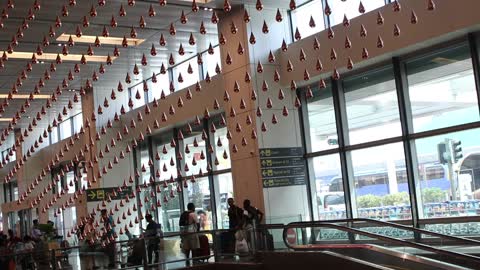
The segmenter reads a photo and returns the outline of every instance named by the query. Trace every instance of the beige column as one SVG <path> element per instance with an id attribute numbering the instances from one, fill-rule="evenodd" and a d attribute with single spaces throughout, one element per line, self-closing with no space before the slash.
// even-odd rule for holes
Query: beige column
<path id="1" fill-rule="evenodd" d="M 96 123 L 91 120 L 92 113 L 95 113 L 94 93 L 94 89 L 86 89 L 86 92 L 84 96 L 82 96 L 82 112 L 84 127 L 86 120 L 90 121 L 90 127 L 84 128 L 85 132 L 83 136 L 84 136 L 84 143 L 89 145 L 89 150 L 87 154 L 86 152 L 84 160 L 87 167 L 87 178 L 91 183 L 91 188 L 98 188 L 101 184 L 102 179 L 97 177 L 98 176 L 99 168 L 98 164 L 93 161 L 95 156 L 97 152 L 97 147 L 95 139 L 96 131 Z M 85 192 L 76 202 L 76 210 L 77 220 L 88 215 L 87 202 Z M 93 138 L 94 145 L 90 145 L 90 138 Z M 89 168 L 90 160 L 93 164 L 93 168 Z M 93 179 L 97 179 L 94 184 Z"/>
<path id="2" fill-rule="evenodd" d="M 253 63 L 250 62 L 247 30 L 247 26 L 243 20 L 244 12 L 243 8 L 236 7 L 226 16 L 220 20 L 218 28 L 219 36 L 223 35 L 226 40 L 225 45 L 220 45 L 222 64 L 222 70 L 224 81 L 224 88 L 230 97 L 229 101 L 223 100 L 228 128 L 232 135 L 230 142 L 230 153 L 231 157 L 234 194 L 239 205 L 245 199 L 250 199 L 252 204 L 263 211 L 265 210 L 264 203 L 263 189 L 260 171 L 260 162 L 258 148 L 258 140 L 252 138 L 251 133 L 256 130 L 255 102 L 251 98 L 252 89 L 255 87 L 255 81 L 247 82 L 245 79 L 247 72 L 252 76 L 252 71 Z M 238 53 L 239 43 L 244 49 L 243 55 Z M 232 22 L 237 29 L 236 33 L 232 33 Z M 226 62 L 229 55 L 231 59 L 231 65 Z M 251 123 L 247 124 L 247 117 L 251 118 Z M 238 149 L 237 153 L 234 153 L 234 144 Z M 234 91 L 236 83 L 238 86 L 238 92 Z M 235 111 L 235 116 L 230 114 L 232 109 Z M 245 106 L 243 110 L 241 107 L 242 100 Z M 246 145 L 241 145 L 244 138 Z M 237 133 L 237 127 L 241 129 Z"/>

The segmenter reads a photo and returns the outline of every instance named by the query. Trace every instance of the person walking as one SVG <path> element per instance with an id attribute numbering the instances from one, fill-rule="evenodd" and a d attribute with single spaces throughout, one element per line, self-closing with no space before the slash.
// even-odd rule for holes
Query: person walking
<path id="1" fill-rule="evenodd" d="M 187 205 L 187 210 L 181 215 L 179 223 L 182 234 L 181 239 L 182 243 L 182 249 L 187 259 L 186 263 L 186 267 L 191 265 L 189 258 L 191 252 L 193 257 L 193 251 L 200 248 L 200 245 L 198 236 L 196 233 L 199 229 L 199 223 L 198 218 L 195 212 L 195 206 L 192 202 Z"/>
<path id="2" fill-rule="evenodd" d="M 160 227 L 160 225 L 155 222 L 151 214 L 147 214 L 145 217 L 148 224 L 145 231 L 144 235 L 147 240 L 148 264 L 152 264 L 153 254 L 154 252 L 155 256 L 155 263 L 159 263 L 159 245 L 160 241 L 161 233 L 159 233 Z"/>
<path id="3" fill-rule="evenodd" d="M 110 240 L 113 238 L 114 234 L 114 221 L 112 216 L 108 214 L 106 209 L 102 209 L 101 212 L 101 217 L 104 224 L 105 233 L 104 238 L 108 243 L 105 247 L 106 253 L 108 257 L 108 262 L 109 260 L 108 267 L 110 268 L 114 268 L 115 266 L 115 241 Z"/>

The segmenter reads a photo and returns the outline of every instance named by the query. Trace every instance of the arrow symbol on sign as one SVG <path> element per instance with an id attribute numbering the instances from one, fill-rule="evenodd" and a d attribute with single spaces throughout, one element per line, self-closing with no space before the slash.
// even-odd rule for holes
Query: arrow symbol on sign
<path id="1" fill-rule="evenodd" d="M 88 197 L 92 200 L 96 198 L 96 192 L 94 191 L 89 191 Z"/>

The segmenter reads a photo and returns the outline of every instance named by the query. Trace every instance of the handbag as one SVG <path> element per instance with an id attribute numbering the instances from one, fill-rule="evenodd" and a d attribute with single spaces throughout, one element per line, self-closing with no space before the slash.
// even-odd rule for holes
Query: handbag
<path id="1" fill-rule="evenodd" d="M 237 241 L 241 241 L 245 239 L 246 239 L 246 234 L 245 230 L 238 230 L 235 234 L 235 238 Z"/>
<path id="2" fill-rule="evenodd" d="M 235 252 L 239 254 L 244 254 L 249 252 L 249 249 L 248 244 L 245 238 L 241 240 L 236 240 L 235 247 Z"/>

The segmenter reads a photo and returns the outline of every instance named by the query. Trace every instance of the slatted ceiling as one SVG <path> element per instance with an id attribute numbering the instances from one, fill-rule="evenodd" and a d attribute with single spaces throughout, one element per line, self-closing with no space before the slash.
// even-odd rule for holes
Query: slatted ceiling
<path id="1" fill-rule="evenodd" d="M 100 81 L 94 83 L 97 101 L 103 103 L 104 96 L 109 96 L 112 88 L 116 89 L 118 81 L 123 81 L 125 88 L 125 93 L 127 88 L 151 76 L 154 71 L 158 73 L 162 63 L 168 66 L 167 61 L 171 52 L 174 56 L 177 64 L 198 52 L 207 50 L 210 42 L 215 46 L 218 42 L 216 26 L 210 22 L 212 12 L 200 10 L 198 13 L 192 14 L 189 3 L 182 2 L 184 7 L 169 5 L 176 1 L 169 1 L 167 7 L 160 7 L 157 1 L 152 1 L 157 15 L 152 18 L 148 17 L 148 8 L 151 2 L 137 1 L 137 5 L 133 8 L 125 6 L 128 16 L 123 18 L 117 16 L 121 1 L 107 1 L 107 7 L 97 7 L 98 16 L 94 18 L 89 17 L 90 4 L 81 5 L 79 1 L 74 9 L 69 6 L 69 17 L 61 17 L 62 27 L 55 29 L 57 36 L 63 33 L 75 34 L 76 26 L 81 24 L 83 16 L 87 15 L 91 26 L 82 29 L 83 35 L 100 35 L 103 29 L 103 25 L 107 25 L 110 36 L 128 37 L 132 24 L 136 27 L 138 38 L 146 39 L 144 43 L 135 48 L 121 49 L 121 57 L 115 60 L 113 66 L 106 66 L 107 73 L 100 77 Z M 19 46 L 14 50 L 35 52 L 38 43 L 42 41 L 44 35 L 48 34 L 50 25 L 54 23 L 56 15 L 60 13 L 61 6 L 69 1 L 42 1 L 42 6 L 34 21 L 29 21 L 29 29 L 24 30 L 24 38 L 19 39 Z M 20 26 L 32 3 L 20 2 L 16 4 L 15 11 L 10 12 L 10 18 L 5 21 L 5 29 L 0 29 L 0 50 L 5 50 L 12 37 Z M 11 60 L 4 63 L 6 68 L 0 71 L 0 93 L 8 93 L 20 72 L 25 68 L 28 60 Z M 73 69 L 74 63 L 65 61 L 63 65 L 57 65 L 57 71 L 51 74 L 52 78 L 46 82 L 46 86 L 40 89 L 42 93 L 49 94 L 66 78 L 69 70 Z M 38 124 L 37 129 L 44 129 L 55 118 L 72 97 L 73 93 L 64 91 L 58 100 Z M 50 63 L 34 65 L 33 71 L 28 73 L 28 79 L 24 80 L 22 87 L 18 88 L 20 93 L 30 93 L 48 68 Z M 81 72 L 75 75 L 75 79 L 69 82 L 69 88 L 78 89 L 85 84 L 87 78 L 91 79 L 93 71 L 98 69 L 101 63 L 88 63 L 81 66 Z M 27 116 L 34 117 L 39 108 L 45 104 L 46 100 L 36 100 L 31 102 L 31 106 L 16 127 L 26 128 L 31 121 Z M 1 117 L 12 117 L 18 108 L 23 104 L 25 100 L 12 100 Z M 89 44 L 76 43 L 74 47 L 69 48 L 69 54 L 77 54 L 86 53 Z M 113 45 L 103 45 L 99 48 L 94 48 L 95 55 L 106 55 L 113 52 Z M 57 47 L 55 39 L 50 39 L 51 45 L 43 50 L 49 53 L 61 53 L 62 47 Z M 138 29 L 138 22 L 142 14 L 145 18 L 147 25 L 146 29 Z M 182 9 L 188 17 L 188 22 L 185 26 L 179 22 Z M 173 37 L 169 35 L 169 27 L 171 22 L 175 23 L 177 34 Z M 160 47 L 158 42 L 162 32 L 167 41 L 167 47 Z M 207 35 L 200 35 L 198 31 L 202 20 L 207 30 Z M 196 45 L 191 47 L 188 43 L 190 33 L 194 33 L 196 40 Z M 119 26 L 115 28 L 109 27 L 112 14 L 114 14 Z M 141 70 L 141 75 L 135 76 L 131 73 L 136 62 Z M 185 47 L 186 55 L 182 57 L 177 53 L 180 43 Z M 141 66 L 140 62 L 143 52 L 147 57 L 148 67 Z M 124 82 L 127 71 L 132 77 L 132 84 L 127 86 Z M 150 49 L 152 42 L 155 46 L 158 54 L 154 57 L 150 56 Z M 81 106 L 77 103 L 74 111 L 68 115 L 73 115 L 79 112 Z M 0 123 L 0 129 L 6 127 L 9 123 Z M 187 74 L 183 76 L 193 76 Z"/>

